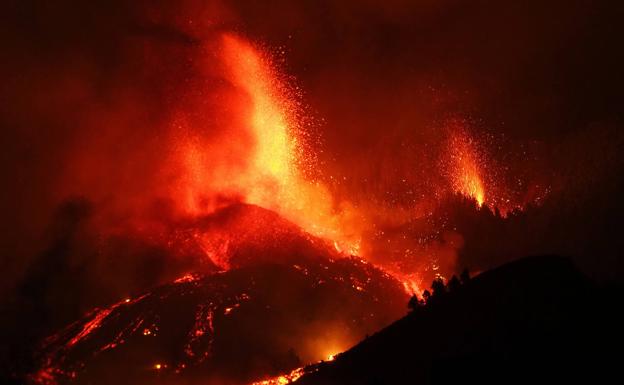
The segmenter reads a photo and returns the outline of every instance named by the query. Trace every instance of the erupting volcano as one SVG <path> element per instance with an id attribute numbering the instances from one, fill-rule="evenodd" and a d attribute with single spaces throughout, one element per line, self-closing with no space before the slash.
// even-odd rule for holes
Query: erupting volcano
<path id="1" fill-rule="evenodd" d="M 401 315 L 408 294 L 420 293 L 419 284 L 409 275 L 368 265 L 359 254 L 364 215 L 348 204 L 338 204 L 321 181 L 312 179 L 314 160 L 307 143 L 301 102 L 274 67 L 270 56 L 239 36 L 223 34 L 215 48 L 224 80 L 232 90 L 224 108 L 236 110 L 238 125 L 231 124 L 212 145 L 203 147 L 201 136 L 179 139 L 171 159 L 180 159 L 170 197 L 175 209 L 163 218 L 136 217 L 121 228 L 108 229 L 105 220 L 97 217 L 97 230 L 104 238 L 125 230 L 182 258 L 193 258 L 184 277 L 150 291 L 92 311 L 57 334 L 47 338 L 38 353 L 39 368 L 28 376 L 33 383 L 54 384 L 59 382 L 108 383 L 121 369 L 127 383 L 169 381 L 170 376 L 198 377 L 243 382 L 280 373 L 306 363 L 318 361 L 343 350 Z M 470 144 L 464 137 L 452 142 L 454 170 L 453 188 L 483 204 L 483 191 Z M 187 111 L 174 120 L 175 129 L 193 130 L 185 116 L 194 114 Z"/>
<path id="2" fill-rule="evenodd" d="M 455 266 L 447 263 L 442 271 L 435 259 L 423 265 L 430 273 L 413 269 L 404 271 L 398 266 L 377 261 L 379 268 L 367 264 L 359 250 L 367 229 L 366 212 L 358 212 L 355 206 L 334 201 L 331 192 L 314 172 L 315 158 L 311 151 L 301 99 L 274 66 L 271 55 L 241 37 L 226 32 L 211 47 L 218 60 L 216 67 L 229 88 L 223 100 L 219 94 L 215 103 L 238 114 L 207 146 L 203 133 L 192 125 L 196 112 L 183 109 L 172 122 L 177 144 L 168 160 L 178 164 L 169 190 L 173 211 L 158 219 L 141 214 L 120 228 L 110 229 L 100 217 L 97 230 L 103 237 L 124 230 L 181 258 L 189 258 L 183 278 L 94 311 L 46 340 L 38 353 L 39 367 L 28 376 L 33 383 L 52 384 L 60 382 L 109 383 L 121 369 L 127 383 L 169 381 L 171 376 L 247 382 L 320 360 L 341 351 L 402 315 L 407 294 L 422 294 L 423 279 L 450 274 Z M 465 127 L 449 125 L 449 143 L 441 169 L 449 174 L 450 188 L 444 194 L 460 193 L 481 207 L 486 201 L 480 152 Z M 181 129 L 195 134 L 181 136 Z"/>
<path id="3" fill-rule="evenodd" d="M 170 375 L 248 381 L 322 359 L 345 349 L 366 335 L 384 326 L 402 313 L 407 296 L 400 281 L 361 260 L 357 255 L 361 235 L 353 231 L 346 212 L 337 208 L 327 188 L 321 182 L 305 179 L 305 167 L 315 166 L 306 150 L 301 112 L 295 97 L 272 66 L 270 57 L 239 37 L 227 33 L 221 37 L 217 48 L 224 76 L 238 96 L 234 109 L 245 115 L 235 134 L 226 131 L 219 140 L 220 152 L 237 154 L 243 146 L 248 153 L 245 159 L 214 159 L 211 147 L 204 148 L 192 139 L 179 145 L 176 155 L 183 160 L 172 198 L 183 221 L 167 223 L 166 231 L 152 232 L 162 226 L 152 221 L 142 222 L 131 231 L 175 253 L 181 250 L 195 250 L 196 261 L 190 264 L 209 276 L 191 272 L 169 284 L 91 312 L 59 333 L 48 338 L 40 350 L 40 368 L 31 374 L 30 381 L 43 384 L 73 381 L 80 383 L 107 383 L 113 379 L 106 373 L 126 372 L 125 382 L 169 381 Z"/>
<path id="4" fill-rule="evenodd" d="M 458 337 L 470 339 L 472 356 L 438 335 L 462 320 L 445 318 L 445 314 L 472 314 L 468 303 L 480 306 L 479 316 L 504 332 L 508 307 L 500 306 L 492 292 L 505 289 L 510 299 L 529 298 L 541 291 L 522 280 L 538 276 L 542 286 L 557 290 L 539 270 L 542 265 L 587 297 L 619 290 L 622 278 L 620 226 L 624 185 L 621 77 L 616 76 L 624 61 L 612 48 L 620 20 L 612 4 L 541 4 L 396 1 L 379 6 L 368 2 L 303 1 L 262 4 L 224 0 L 151 4 L 120 1 L 113 4 L 45 5 L 27 1 L 6 6 L 7 58 L 0 66 L 6 78 L 0 91 L 4 181 L 2 245 L 1 320 L 7 346 L 0 350 L 1 382 L 40 385 L 83 384 L 149 384 L 268 385 L 325 380 L 329 383 L 378 384 L 396 377 L 394 361 L 408 363 L 412 356 L 390 361 L 375 346 L 397 347 L 419 338 L 418 325 L 431 325 L 432 335 L 425 338 L 432 350 L 441 339 L 458 348 L 433 354 L 444 362 L 469 362 L 488 348 L 482 339 L 506 339 L 505 332 L 468 337 L 470 327 L 454 328 Z M 491 270 L 527 256 L 547 253 L 570 258 L 514 265 L 506 270 Z M 425 383 L 436 364 L 420 349 L 420 374 Z M 548 324 L 548 299 L 539 299 L 539 321 Z M 522 300 L 520 312 L 531 313 L 531 301 Z M 574 314 L 571 307 L 557 303 L 556 310 Z M 569 301 L 563 294 L 552 301 Z"/>

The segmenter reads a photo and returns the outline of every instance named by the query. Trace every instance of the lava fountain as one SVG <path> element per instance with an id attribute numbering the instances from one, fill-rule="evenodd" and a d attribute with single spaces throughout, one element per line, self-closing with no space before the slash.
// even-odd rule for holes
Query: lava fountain
<path id="1" fill-rule="evenodd" d="M 205 175 L 214 175 L 215 166 L 207 152 L 212 150 L 189 140 L 183 147 L 184 173 L 193 177 L 186 177 L 185 196 L 190 197 L 187 209 L 192 216 L 209 214 L 213 207 L 207 209 L 200 204 L 200 197 L 207 194 L 234 196 L 246 203 L 253 204 L 276 212 L 313 235 L 333 241 L 343 251 L 357 255 L 361 239 L 356 212 L 351 206 L 345 203 L 337 204 L 329 191 L 320 181 L 305 176 L 314 173 L 315 164 L 312 153 L 307 147 L 302 108 L 297 95 L 287 84 L 277 70 L 270 55 L 235 34 L 224 34 L 220 40 L 218 51 L 223 77 L 235 90 L 238 96 L 233 102 L 244 115 L 242 122 L 244 130 L 223 146 L 245 146 L 238 143 L 249 138 L 251 149 L 245 160 L 238 160 L 244 166 L 234 169 L 230 168 L 223 172 L 220 177 L 207 181 Z"/>
<path id="2" fill-rule="evenodd" d="M 449 175 L 451 182 L 452 188 L 455 192 L 460 193 L 475 200 L 480 207 L 486 202 L 486 193 L 482 175 L 483 161 L 483 157 L 476 142 L 461 125 L 454 123 L 449 134 L 448 152 L 450 161 L 449 168 Z"/>

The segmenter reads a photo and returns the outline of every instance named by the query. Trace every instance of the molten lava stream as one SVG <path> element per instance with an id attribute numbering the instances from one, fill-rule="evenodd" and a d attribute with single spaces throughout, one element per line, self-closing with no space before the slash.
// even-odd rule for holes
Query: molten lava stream
<path id="1" fill-rule="evenodd" d="M 306 367 L 297 368 L 286 374 L 281 375 L 264 380 L 254 382 L 249 385 L 283 385 L 293 383 L 295 382 L 306 373 Z M 338 354 L 329 354 L 326 361 L 333 361 Z"/>

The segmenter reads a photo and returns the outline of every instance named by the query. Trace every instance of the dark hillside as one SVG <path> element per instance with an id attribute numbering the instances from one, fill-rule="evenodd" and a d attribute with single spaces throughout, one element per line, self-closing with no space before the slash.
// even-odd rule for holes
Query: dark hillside
<path id="1" fill-rule="evenodd" d="M 341 355 L 334 361 L 318 365 L 315 371 L 298 380 L 301 385 L 316 384 L 426 384 L 449 383 L 558 383 L 582 379 L 590 383 L 616 374 L 620 355 L 612 355 L 612 351 L 622 346 L 621 317 L 617 313 L 621 305 L 620 289 L 596 287 L 576 270 L 569 260 L 561 257 L 548 256 L 523 259 L 481 274 L 454 290 L 434 297 L 425 305 Z"/>

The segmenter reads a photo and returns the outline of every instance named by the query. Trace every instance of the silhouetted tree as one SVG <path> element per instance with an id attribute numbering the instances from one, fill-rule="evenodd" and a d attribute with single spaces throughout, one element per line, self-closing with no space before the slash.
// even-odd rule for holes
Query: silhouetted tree
<path id="1" fill-rule="evenodd" d="M 428 302 L 431 297 L 431 292 L 430 294 L 429 290 L 424 290 L 423 295 L 422 293 L 423 299 L 426 302 L 424 303 Z"/>
<path id="2" fill-rule="evenodd" d="M 421 304 L 416 296 L 417 295 L 412 295 L 409 301 L 408 302 L 408 309 L 411 311 L 415 311 L 418 307 Z"/>
<path id="3" fill-rule="evenodd" d="M 460 281 L 457 277 L 456 275 L 453 275 L 451 279 L 448 282 L 448 290 L 451 292 L 458 290 L 461 285 Z"/>
<path id="4" fill-rule="evenodd" d="M 471 278 L 469 272 L 467 268 L 465 268 L 460 275 L 460 280 L 462 284 L 465 284 L 470 281 Z"/>
<path id="5" fill-rule="evenodd" d="M 431 287 L 433 292 L 432 296 L 434 297 L 438 297 L 445 293 L 446 291 L 446 287 L 442 279 L 440 278 L 436 278 L 432 283 Z"/>

